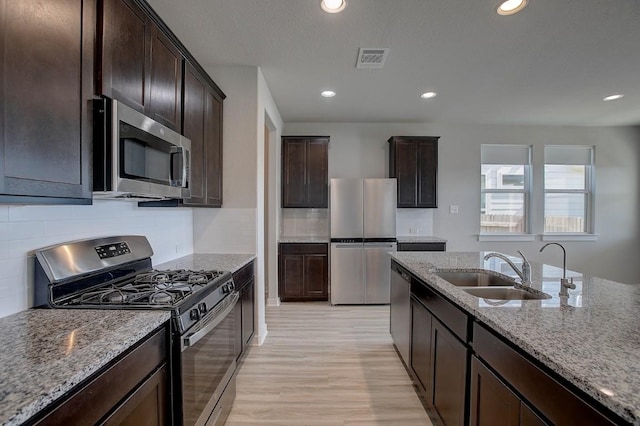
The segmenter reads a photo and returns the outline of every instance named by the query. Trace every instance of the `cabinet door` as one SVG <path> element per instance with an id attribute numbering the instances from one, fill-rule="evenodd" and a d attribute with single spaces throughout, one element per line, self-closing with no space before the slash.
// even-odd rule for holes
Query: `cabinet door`
<path id="1" fill-rule="evenodd" d="M 426 208 L 437 208 L 437 161 L 438 157 L 437 152 L 437 142 L 425 141 L 416 142 L 417 146 L 416 152 L 418 165 L 417 174 L 417 201 L 416 206 Z"/>
<path id="2" fill-rule="evenodd" d="M 303 139 L 283 139 L 282 150 L 282 207 L 304 207 L 306 202 L 306 187 L 305 183 L 306 179 L 306 141 Z"/>
<path id="3" fill-rule="evenodd" d="M 223 203 L 223 166 L 222 159 L 223 154 L 222 149 L 223 145 L 222 134 L 223 112 L 223 106 L 222 99 L 215 95 L 210 87 L 205 93 L 206 101 L 205 128 L 206 186 L 206 204 L 210 207 L 221 207 Z"/>
<path id="4" fill-rule="evenodd" d="M 525 403 L 522 400 L 520 403 L 520 426 L 545 426 L 549 424 L 543 420 Z"/>
<path id="5" fill-rule="evenodd" d="M 431 344 L 431 369 L 433 376 L 431 393 L 427 390 L 428 401 L 432 405 L 444 424 L 449 425 L 464 425 L 467 365 L 467 348 L 443 325 L 435 317 L 432 321 Z"/>
<path id="6" fill-rule="evenodd" d="M 431 367 L 431 338 L 432 316 L 429 311 L 416 301 L 411 300 L 411 339 L 410 362 L 411 367 L 417 378 L 422 391 L 429 395 L 432 380 Z"/>
<path id="7" fill-rule="evenodd" d="M 150 58 L 149 53 L 150 34 L 149 27 L 152 23 L 142 9 L 132 0 L 103 0 L 103 14 L 98 26 L 101 30 L 101 70 L 98 70 L 98 79 L 101 93 L 111 98 L 116 99 L 141 112 L 145 112 L 148 108 L 149 98 L 148 81 L 150 77 Z"/>
<path id="8" fill-rule="evenodd" d="M 180 132 L 182 95 L 182 56 L 178 49 L 162 32 L 156 25 L 150 25 L 150 63 L 149 100 L 148 108 L 145 108 L 145 114 L 157 121 L 176 131 Z"/>
<path id="9" fill-rule="evenodd" d="M 398 184 L 397 201 L 397 207 L 415 207 L 417 203 L 417 170 L 418 166 L 417 145 L 411 141 L 397 141 L 395 144 L 395 175 Z"/>
<path id="10" fill-rule="evenodd" d="M 188 62 L 185 67 L 184 80 L 184 96 L 183 135 L 191 140 L 191 162 L 189 186 L 190 190 L 190 198 L 184 201 L 186 205 L 200 205 L 205 204 L 206 179 L 205 134 L 205 126 L 206 94 L 205 84 L 201 81 L 197 72 Z"/>
<path id="11" fill-rule="evenodd" d="M 328 258 L 326 254 L 306 254 L 304 257 L 304 297 L 317 300 L 322 299 L 327 300 L 328 294 Z"/>
<path id="12" fill-rule="evenodd" d="M 479 361 L 477 357 L 473 356 L 471 361 L 470 420 L 470 426 L 516 426 L 520 424 L 520 399 L 499 379 Z"/>
<path id="13" fill-rule="evenodd" d="M 166 364 L 149 378 L 132 394 L 104 421 L 103 425 L 136 426 L 140 425 L 155 426 L 161 426 L 170 423 L 168 394 L 167 389 L 168 369 Z"/>
<path id="14" fill-rule="evenodd" d="M 1 0 L 0 5 L 0 203 L 49 203 L 90 204 L 92 187 L 90 162 L 91 130 L 88 105 L 93 93 L 93 64 L 95 29 L 95 5 L 93 1 L 73 0 Z"/>
<path id="15" fill-rule="evenodd" d="M 242 313 L 242 328 L 243 348 L 243 352 L 251 341 L 254 334 L 254 279 L 252 279 L 250 283 L 243 289 L 241 297 Z"/>
<path id="16" fill-rule="evenodd" d="M 285 301 L 289 298 L 299 298 L 303 296 L 304 261 L 304 255 L 280 255 L 280 266 L 279 271 L 280 275 L 279 284 L 279 294 L 282 300 Z"/>
<path id="17" fill-rule="evenodd" d="M 233 311 L 234 321 L 234 343 L 235 353 L 236 360 L 238 360 L 242 354 L 244 349 L 242 331 L 242 304 L 240 300 L 235 306 Z"/>
<path id="18" fill-rule="evenodd" d="M 306 169 L 306 186 L 305 190 L 306 194 L 306 198 L 305 207 L 312 208 L 326 208 L 328 204 L 328 139 L 313 139 L 308 141 L 307 146 Z"/>

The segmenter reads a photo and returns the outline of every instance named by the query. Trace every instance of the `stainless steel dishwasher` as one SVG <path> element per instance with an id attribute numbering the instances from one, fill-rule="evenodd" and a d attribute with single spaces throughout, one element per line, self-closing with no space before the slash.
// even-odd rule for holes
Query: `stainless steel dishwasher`
<path id="1" fill-rule="evenodd" d="M 395 345 L 398 350 L 405 365 L 410 366 L 410 361 L 411 317 L 410 292 L 410 276 L 404 272 L 399 270 L 395 265 L 392 265 L 390 275 L 390 332 Z"/>

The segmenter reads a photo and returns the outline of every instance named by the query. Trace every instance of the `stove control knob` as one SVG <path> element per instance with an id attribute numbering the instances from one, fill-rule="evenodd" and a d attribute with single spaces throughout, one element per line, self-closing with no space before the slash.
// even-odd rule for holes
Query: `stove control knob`
<path id="1" fill-rule="evenodd" d="M 200 312 L 197 310 L 199 309 L 192 309 L 190 312 L 190 316 L 191 320 L 198 321 L 200 318 Z"/>
<path id="2" fill-rule="evenodd" d="M 198 309 L 200 313 L 200 314 L 205 315 L 207 312 L 207 306 L 205 302 L 198 304 Z"/>

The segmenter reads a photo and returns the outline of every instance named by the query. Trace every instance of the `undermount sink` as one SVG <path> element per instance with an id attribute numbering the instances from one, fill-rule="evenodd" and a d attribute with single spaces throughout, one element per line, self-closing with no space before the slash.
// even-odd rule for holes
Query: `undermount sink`
<path id="1" fill-rule="evenodd" d="M 513 287 L 516 282 L 512 279 L 485 272 L 476 271 L 472 272 L 460 271 L 437 271 L 436 275 L 455 286 L 462 287 L 485 287 L 504 286 Z"/>
<path id="2" fill-rule="evenodd" d="M 518 288 L 508 287 L 510 288 L 502 287 L 480 287 L 476 288 L 466 288 L 462 290 L 479 298 L 499 300 L 533 300 L 548 299 L 552 297 L 544 293 L 536 293 Z"/>

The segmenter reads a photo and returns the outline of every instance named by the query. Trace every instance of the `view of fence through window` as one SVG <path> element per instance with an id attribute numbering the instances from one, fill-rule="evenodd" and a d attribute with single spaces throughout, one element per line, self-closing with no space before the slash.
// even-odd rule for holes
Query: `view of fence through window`
<path id="1" fill-rule="evenodd" d="M 586 217 L 588 206 L 587 165 L 568 165 L 546 164 L 544 169 L 545 195 L 545 209 L 544 232 L 587 232 Z"/>
<path id="2" fill-rule="evenodd" d="M 480 224 L 482 233 L 522 233 L 526 232 L 525 198 L 526 193 L 525 166 L 521 165 L 509 165 L 481 164 L 481 217 Z"/>

